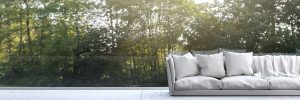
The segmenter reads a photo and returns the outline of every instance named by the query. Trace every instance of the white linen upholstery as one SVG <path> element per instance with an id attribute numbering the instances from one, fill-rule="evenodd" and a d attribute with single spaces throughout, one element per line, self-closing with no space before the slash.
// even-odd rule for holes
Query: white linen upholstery
<path id="1" fill-rule="evenodd" d="M 172 56 L 174 63 L 175 74 L 175 78 L 178 79 L 185 77 L 198 75 L 200 73 L 199 70 L 198 66 L 197 65 L 193 59 L 185 56 L 177 55 L 172 55 Z"/>
<path id="2" fill-rule="evenodd" d="M 273 78 L 269 78 L 270 85 L 270 89 L 273 90 L 295 90 L 300 89 L 300 78 L 283 77 L 271 77 Z"/>
<path id="3" fill-rule="evenodd" d="M 300 79 L 299 75 L 300 69 L 300 57 L 290 57 L 291 55 L 280 57 L 284 55 L 275 55 L 277 56 L 268 55 L 264 56 L 260 55 L 261 56 L 253 56 L 252 68 L 255 76 L 236 76 L 226 77 L 220 80 L 216 79 L 212 77 L 202 76 L 192 76 L 186 77 L 176 80 L 175 79 L 175 74 L 176 70 L 174 66 L 174 62 L 171 56 L 167 59 L 168 63 L 166 64 L 168 72 L 168 79 L 170 95 L 296 95 L 300 96 L 300 83 L 299 85 Z"/>
<path id="4" fill-rule="evenodd" d="M 265 55 L 267 56 L 254 56 L 253 59 L 253 64 L 252 68 L 253 68 L 255 73 L 254 76 L 255 76 L 268 79 L 270 77 L 281 77 L 279 76 L 287 77 L 291 77 L 300 78 L 300 73 L 299 75 L 300 69 L 300 56 L 287 55 L 275 56 L 269 55 Z"/>
<path id="5" fill-rule="evenodd" d="M 197 57 L 194 57 L 191 53 L 187 53 L 183 55 L 185 57 L 189 59 L 187 60 L 192 60 L 194 62 L 193 65 L 194 66 L 198 66 L 198 62 L 196 58 Z"/>
<path id="6" fill-rule="evenodd" d="M 273 60 L 274 72 L 276 75 L 277 76 L 282 76 L 293 77 L 297 77 L 300 78 L 300 77 L 298 77 L 299 75 L 299 66 L 300 68 L 299 64 L 297 68 L 297 57 L 295 56 L 273 56 Z M 298 63 L 300 63 L 299 61 Z"/>
<path id="7" fill-rule="evenodd" d="M 253 63 L 252 63 L 254 67 L 253 67 L 255 71 L 254 76 L 260 77 L 263 78 L 274 76 L 273 69 L 273 63 L 272 58 L 273 60 L 272 56 L 266 55 L 268 56 L 254 56 L 253 59 Z"/>
<path id="8" fill-rule="evenodd" d="M 192 77 L 188 77 L 182 78 L 180 79 L 175 82 L 175 90 L 217 90 L 221 89 L 221 81 L 212 77 L 202 76 L 190 76 Z"/>
<path id="9" fill-rule="evenodd" d="M 269 84 L 267 80 L 257 77 L 251 76 L 229 76 L 231 77 L 226 77 L 221 79 L 222 85 L 222 89 L 227 90 L 244 90 L 257 89 L 255 90 L 269 89 Z"/>
<path id="10" fill-rule="evenodd" d="M 168 83 L 171 85 L 169 86 L 174 86 L 175 80 L 176 80 L 175 77 L 175 71 L 173 57 L 172 59 L 171 55 L 167 55 L 169 56 L 165 59 L 167 60 L 166 64 L 167 70 L 167 74 L 169 74 L 168 79 Z"/>
<path id="11" fill-rule="evenodd" d="M 221 53 L 209 55 L 203 55 L 197 54 L 195 55 L 198 62 L 198 64 L 200 68 L 201 75 L 205 76 L 209 76 L 217 78 L 221 78 L 226 76 L 224 66 L 224 61 L 223 54 L 221 51 Z"/>
<path id="12" fill-rule="evenodd" d="M 225 57 L 225 61 L 226 71 L 227 76 L 244 75 L 253 75 L 253 71 L 251 65 L 252 67 L 253 55 L 252 57 L 253 53 L 252 52 L 246 53 L 241 53 L 227 52 L 228 51 L 224 52 Z"/>

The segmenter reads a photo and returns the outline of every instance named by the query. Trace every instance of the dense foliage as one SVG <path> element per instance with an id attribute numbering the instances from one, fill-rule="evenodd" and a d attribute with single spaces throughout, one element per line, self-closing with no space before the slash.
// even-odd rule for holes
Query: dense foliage
<path id="1" fill-rule="evenodd" d="M 281 52 L 290 53 L 300 46 L 299 31 L 300 33 L 300 0 L 214 0 L 197 4 L 190 0 L 0 0 L 0 85 L 3 86 L 166 86 L 165 58 L 170 52 L 192 50 L 206 50 L 219 48 L 236 49 L 245 49 L 256 52 Z"/>

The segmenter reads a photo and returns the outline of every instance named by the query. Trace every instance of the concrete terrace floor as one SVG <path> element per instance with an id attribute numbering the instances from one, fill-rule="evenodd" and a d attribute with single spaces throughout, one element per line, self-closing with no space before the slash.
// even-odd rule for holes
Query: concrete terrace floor
<path id="1" fill-rule="evenodd" d="M 300 96 L 170 96 L 166 87 L 157 87 L 137 88 L 132 88 L 128 87 L 122 88 L 123 87 L 117 88 L 119 87 L 107 88 L 90 87 L 88 88 L 0 88 L 0 100 L 300 100 Z"/>

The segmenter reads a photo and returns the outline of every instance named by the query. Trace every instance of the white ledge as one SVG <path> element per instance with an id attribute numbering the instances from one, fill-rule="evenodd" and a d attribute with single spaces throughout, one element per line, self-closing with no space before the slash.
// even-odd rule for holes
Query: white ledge
<path id="1" fill-rule="evenodd" d="M 166 90 L 169 88 L 167 87 L 0 87 L 0 90 Z"/>

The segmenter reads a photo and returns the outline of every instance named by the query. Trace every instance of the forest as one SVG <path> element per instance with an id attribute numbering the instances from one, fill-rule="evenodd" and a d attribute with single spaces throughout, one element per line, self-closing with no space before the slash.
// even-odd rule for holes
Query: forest
<path id="1" fill-rule="evenodd" d="M 296 48 L 300 48 L 300 0 L 197 0 L 206 2 L 195 3 L 196 0 L 0 0 L 0 87 L 94 87 L 117 86 L 135 87 L 146 86 L 167 86 L 167 80 L 165 66 L 165 57 L 172 52 L 179 52 L 191 50 L 208 50 L 220 48 L 235 49 L 245 49 L 256 53 L 260 52 L 269 53 L 277 52 L 288 53 L 294 53 Z"/>

